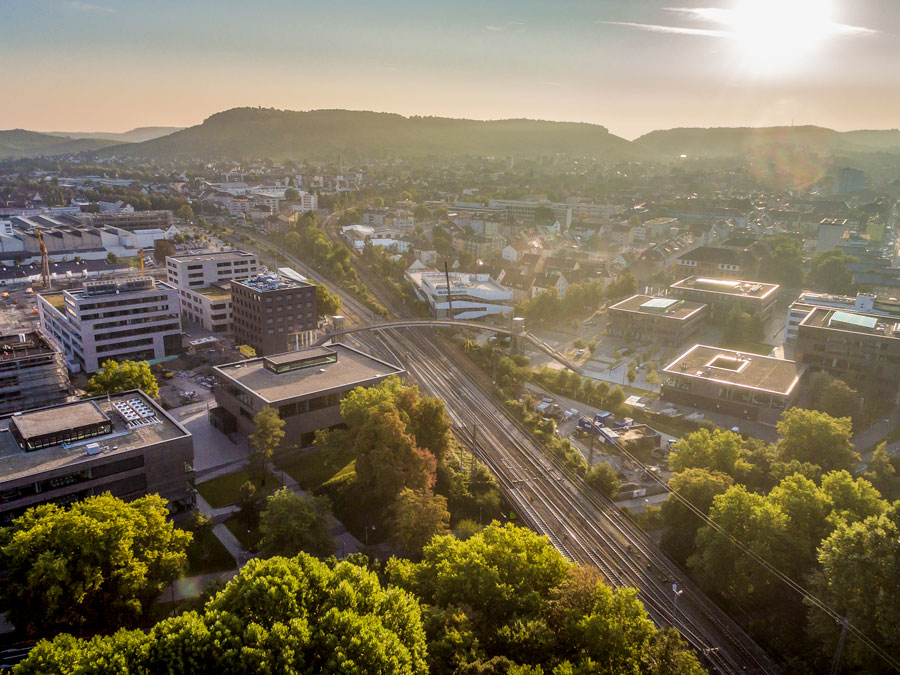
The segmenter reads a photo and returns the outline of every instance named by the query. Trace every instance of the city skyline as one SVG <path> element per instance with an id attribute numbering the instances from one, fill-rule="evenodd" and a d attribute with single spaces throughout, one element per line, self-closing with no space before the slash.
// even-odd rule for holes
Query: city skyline
<path id="1" fill-rule="evenodd" d="M 693 6 L 659 0 L 546 3 L 509 1 L 420 6 L 398 0 L 373 6 L 354 0 L 323 6 L 277 0 L 259 4 L 195 2 L 187 6 L 164 0 L 149 7 L 129 1 L 1 0 L 0 21 L 13 28 L 0 48 L 7 70 L 7 90 L 19 93 L 0 113 L 0 128 L 80 132 L 119 132 L 142 126 L 190 126 L 221 110 L 248 105 L 295 110 L 338 108 L 478 119 L 527 118 L 597 123 L 628 140 L 661 127 L 816 125 L 837 129 L 896 128 L 900 117 L 900 91 L 892 69 L 900 60 L 900 5 L 882 0 L 753 0 L 724 0 Z"/>

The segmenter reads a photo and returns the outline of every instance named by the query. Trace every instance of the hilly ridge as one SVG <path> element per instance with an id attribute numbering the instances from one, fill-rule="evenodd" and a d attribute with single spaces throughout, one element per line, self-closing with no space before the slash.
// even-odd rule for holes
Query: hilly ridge
<path id="1" fill-rule="evenodd" d="M 0 159 L 73 154 L 88 151 L 94 151 L 117 143 L 109 140 L 64 137 L 19 129 L 0 131 Z"/>
<path id="2" fill-rule="evenodd" d="M 147 126 L 143 127 L 138 127 L 125 132 L 66 132 L 54 131 L 45 133 L 55 136 L 60 136 L 78 139 L 96 139 L 114 141 L 118 143 L 138 143 L 142 142 L 170 134 L 183 129 L 183 127 L 153 126 Z"/>

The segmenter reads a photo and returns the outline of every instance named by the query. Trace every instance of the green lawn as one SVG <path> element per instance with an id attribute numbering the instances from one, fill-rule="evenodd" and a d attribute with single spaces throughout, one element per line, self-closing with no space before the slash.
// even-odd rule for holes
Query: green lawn
<path id="1" fill-rule="evenodd" d="M 293 478 L 302 487 L 307 490 L 315 489 L 347 470 L 353 461 L 353 454 L 350 448 L 338 450 L 319 450 L 305 451 L 286 460 L 277 462 L 278 467 Z"/>
<path id="2" fill-rule="evenodd" d="M 197 534 L 187 550 L 188 562 L 188 568 L 184 575 L 193 576 L 226 570 L 235 568 L 236 563 L 227 550 L 211 530 L 199 540 Z"/>
<path id="3" fill-rule="evenodd" d="M 262 489 L 259 481 L 254 472 L 247 468 L 234 473 L 226 475 L 198 484 L 197 488 L 200 494 L 212 508 L 221 508 L 235 503 L 239 499 L 241 486 L 249 480 L 260 490 Z M 280 479 L 271 473 L 266 472 L 264 493 L 268 493 L 278 489 L 281 485 Z"/>
<path id="4" fill-rule="evenodd" d="M 252 530 L 248 530 L 237 514 L 225 521 L 226 526 L 239 541 L 244 549 L 251 552 L 256 551 L 259 543 L 260 535 L 258 529 Z"/>

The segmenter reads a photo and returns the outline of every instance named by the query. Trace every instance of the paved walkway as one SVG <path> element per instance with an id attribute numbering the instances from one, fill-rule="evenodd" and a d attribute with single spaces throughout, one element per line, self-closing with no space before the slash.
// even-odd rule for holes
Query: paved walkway
<path id="1" fill-rule="evenodd" d="M 865 456 L 871 459 L 871 453 L 878 444 L 900 425 L 900 410 L 896 407 L 889 412 L 888 416 L 876 422 L 868 429 L 854 436 L 852 442 L 856 451 L 863 456 L 864 461 L 866 461 Z"/>

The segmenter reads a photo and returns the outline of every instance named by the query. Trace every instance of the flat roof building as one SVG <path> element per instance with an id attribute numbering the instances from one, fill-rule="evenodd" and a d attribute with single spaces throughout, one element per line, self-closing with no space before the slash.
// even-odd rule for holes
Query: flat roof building
<path id="1" fill-rule="evenodd" d="M 318 325 L 316 286 L 294 271 L 288 268 L 280 268 L 277 273 L 264 272 L 243 280 L 232 280 L 231 285 L 233 328 L 236 343 L 248 345 L 254 349 L 257 356 L 277 354 L 309 344 Z"/>
<path id="2" fill-rule="evenodd" d="M 798 326 L 796 353 L 799 360 L 813 368 L 822 369 L 856 387 L 874 384 L 895 394 L 900 380 L 900 317 L 864 313 L 824 307 L 814 307 Z"/>
<path id="3" fill-rule="evenodd" d="M 474 319 L 492 315 L 503 315 L 511 313 L 513 308 L 513 292 L 486 274 L 472 274 L 455 272 L 449 274 L 450 288 L 449 295 L 452 299 L 453 319 Z M 450 318 L 450 304 L 448 300 L 447 277 L 444 273 L 431 269 L 407 271 L 406 275 L 412 284 L 416 295 L 427 303 L 437 318 Z"/>
<path id="4" fill-rule="evenodd" d="M 166 260 L 167 279 L 178 291 L 181 315 L 185 318 L 200 325 L 207 330 L 218 333 L 230 332 L 232 328 L 232 310 L 231 281 L 247 279 L 258 274 L 259 266 L 256 254 L 240 251 L 224 251 L 210 253 L 169 256 Z"/>
<path id="5" fill-rule="evenodd" d="M 69 384 L 60 352 L 38 333 L 33 331 L 0 337 L 0 415 L 65 402 L 69 392 Z"/>
<path id="6" fill-rule="evenodd" d="M 855 296 L 844 296 L 804 291 L 790 306 L 788 310 L 785 335 L 785 340 L 793 340 L 797 339 L 799 323 L 816 307 L 828 307 L 848 311 L 852 311 L 900 319 L 900 299 L 889 296 L 877 296 L 873 294 L 859 293 Z"/>
<path id="7" fill-rule="evenodd" d="M 667 346 L 680 346 L 700 328 L 706 315 L 706 305 L 675 298 L 634 295 L 610 307 L 608 334 L 624 338 L 663 344 Z"/>
<path id="8" fill-rule="evenodd" d="M 720 321 L 726 319 L 733 308 L 737 307 L 742 311 L 759 316 L 764 322 L 771 316 L 778 298 L 779 285 L 761 282 L 691 276 L 669 285 L 669 294 L 679 298 L 708 305 L 711 317 Z"/>
<path id="9" fill-rule="evenodd" d="M 221 365 L 214 368 L 217 382 L 215 396 L 218 406 L 212 417 L 214 425 L 226 432 L 237 430 L 248 435 L 256 430 L 252 419 L 266 406 L 275 407 L 286 423 L 285 430 L 288 438 L 305 446 L 311 443 L 316 431 L 341 424 L 340 402 L 344 395 L 356 387 L 371 387 L 393 375 L 403 374 L 405 369 L 365 354 L 341 343 Z"/>
<path id="10" fill-rule="evenodd" d="M 151 493 L 157 493 L 169 500 L 173 511 L 189 508 L 194 503 L 193 441 L 190 433 L 139 389 L 105 397 L 99 397 L 0 417 L 0 440 L 0 522 L 9 522 L 30 507 L 48 502 L 63 505 L 108 491 L 122 499 L 132 499 Z"/>
<path id="11" fill-rule="evenodd" d="M 794 361 L 695 344 L 663 369 L 662 400 L 751 420 L 758 420 L 770 423 L 776 421 L 782 412 L 794 404 L 799 393 L 799 385 L 807 366 Z"/>
<path id="12" fill-rule="evenodd" d="M 97 372 L 105 360 L 146 360 L 155 363 L 181 354 L 181 330 L 177 291 L 173 286 L 149 277 L 134 277 L 129 279 L 86 282 L 80 291 L 69 290 L 40 294 L 37 299 L 41 331 L 65 356 L 69 368 L 74 371 Z"/>

